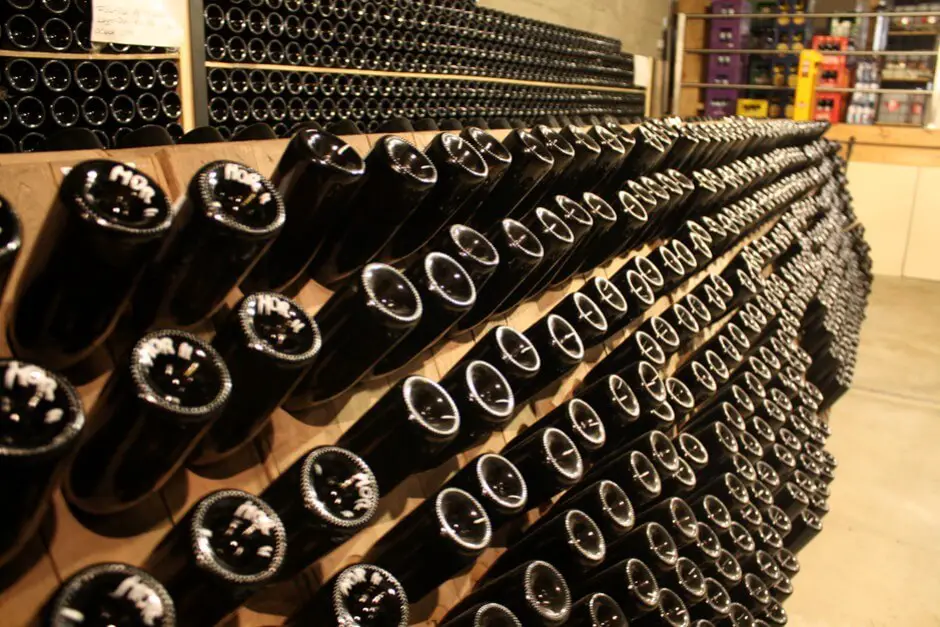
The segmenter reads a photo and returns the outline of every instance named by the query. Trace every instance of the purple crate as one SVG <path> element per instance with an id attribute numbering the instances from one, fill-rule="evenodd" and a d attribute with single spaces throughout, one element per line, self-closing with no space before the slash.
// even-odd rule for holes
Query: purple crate
<path id="1" fill-rule="evenodd" d="M 735 115 L 736 111 L 737 95 L 737 91 L 728 89 L 705 89 L 705 115 L 711 117 L 717 117 Z"/>
<path id="2" fill-rule="evenodd" d="M 710 12 L 716 14 L 731 14 L 752 13 L 750 0 L 712 0 Z"/>
<path id="3" fill-rule="evenodd" d="M 726 19 L 717 19 L 710 22 L 709 31 L 709 42 L 708 47 L 715 49 L 728 49 L 745 48 L 749 32 L 749 27 L 744 20 Z"/>
<path id="4" fill-rule="evenodd" d="M 743 55 L 735 54 L 717 54 L 709 56 L 706 78 L 706 82 L 713 83 L 734 83 L 738 84 L 747 83 L 745 61 Z"/>

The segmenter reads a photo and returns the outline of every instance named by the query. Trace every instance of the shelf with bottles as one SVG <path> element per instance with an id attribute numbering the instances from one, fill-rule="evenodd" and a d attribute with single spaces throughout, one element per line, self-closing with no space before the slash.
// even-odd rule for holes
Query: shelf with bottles
<path id="1" fill-rule="evenodd" d="M 216 489 L 236 487 L 258 495 L 312 447 L 333 444 L 392 387 L 392 380 L 383 377 L 296 418 L 279 409 L 273 415 L 273 427 L 235 463 L 218 474 L 187 469 L 173 478 L 155 503 L 159 522 L 132 536 L 125 528 L 119 536 L 93 527 L 93 521 L 79 519 L 57 491 L 53 504 L 57 524 L 54 532 L 43 528 L 45 545 L 25 576 L 2 593 L 5 617 L 12 624 L 27 624 L 60 581 L 92 563 L 113 560 L 141 566 L 171 528 L 184 529 L 182 513 Z M 708 261 L 698 261 L 694 270 L 686 269 L 672 290 L 667 290 L 635 320 L 600 349 L 588 352 L 585 363 L 550 396 L 528 405 L 508 427 L 477 448 L 448 460 L 442 467 L 412 477 L 384 497 L 382 509 L 369 528 L 322 560 L 311 574 L 323 582 L 344 566 L 361 561 L 373 543 L 478 453 L 501 449 L 511 438 L 553 408 L 565 402 L 591 366 L 653 316 L 661 314 L 707 279 L 727 268 L 744 248 L 775 227 L 778 218 L 774 215 Z M 20 259 L 31 259 L 49 207 L 53 205 L 65 168 L 91 157 L 106 157 L 127 163 L 150 176 L 175 199 L 183 195 L 195 171 L 219 158 L 217 145 L 168 147 L 160 150 L 132 150 L 98 155 L 63 153 L 53 165 L 17 156 L 1 162 L 6 174 L 0 182 L 0 193 L 21 209 L 23 248 Z M 473 348 L 473 341 L 446 341 L 420 357 L 420 363 L 400 375 L 419 374 L 436 381 Z M 586 286 L 586 276 L 517 308 L 495 321 L 526 329 L 568 295 Z M 283 155 L 286 142 L 244 142 L 225 146 L 226 156 L 267 175 Z M 503 549 L 489 549 L 480 559 L 476 569 L 445 584 L 435 600 L 437 607 L 421 608 L 438 620 L 481 578 L 482 570 L 491 564 Z M 685 350 L 673 353 L 663 370 L 671 375 L 689 354 L 721 330 L 738 305 L 731 305 L 724 316 L 705 328 Z M 307 280 L 295 298 L 310 314 L 316 314 L 331 296 L 330 290 Z M 250 609 L 239 610 L 239 625 L 281 625 L 284 617 L 266 613 L 262 605 L 252 603 Z M 656 242 L 641 246 L 594 272 L 591 276 L 610 277 L 635 257 L 649 252 Z M 78 387 L 84 403 L 90 408 L 102 395 L 105 376 Z M 378 136 L 348 136 L 348 143 L 363 156 L 382 138 Z M 17 294 L 19 282 L 26 280 L 19 263 L 12 274 L 8 294 Z M 436 133 L 420 133 L 409 137 L 421 149 L 436 137 Z M 209 339 L 215 320 L 196 330 L 199 337 Z M 291 588 L 290 594 L 305 598 L 309 593 L 306 584 L 302 590 Z M 233 291 L 224 302 L 234 306 L 240 294 Z M 6 337 L 0 338 L 0 350 L 9 355 Z M 491 328 L 491 324 L 472 337 L 477 340 Z M 544 510 L 531 513 L 527 522 L 533 522 Z M 218 602 L 214 595 L 206 604 Z"/>
<path id="2" fill-rule="evenodd" d="M 230 138 L 251 124 L 268 123 L 277 137 L 287 137 L 295 125 L 306 123 L 328 124 L 345 120 L 355 125 L 363 132 L 373 132 L 392 118 L 404 118 L 412 121 L 433 120 L 436 124 L 445 120 L 520 119 L 532 125 L 539 116 L 552 115 L 638 117 L 645 113 L 646 98 L 642 89 L 608 89 L 580 88 L 568 85 L 535 84 L 477 77 L 431 76 L 421 74 L 350 72 L 334 69 L 298 71 L 294 67 L 246 66 L 208 63 L 208 122 Z"/>

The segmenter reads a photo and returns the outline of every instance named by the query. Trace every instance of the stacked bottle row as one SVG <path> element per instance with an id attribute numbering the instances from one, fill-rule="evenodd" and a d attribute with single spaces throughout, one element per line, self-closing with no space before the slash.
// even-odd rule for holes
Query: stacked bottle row
<path id="1" fill-rule="evenodd" d="M 271 182 L 240 164 L 214 162 L 196 174 L 177 218 L 157 183 L 125 164 L 87 161 L 68 173 L 49 221 L 61 226 L 41 265 L 31 263 L 20 286 L 10 334 L 16 355 L 55 368 L 71 368 L 98 350 L 129 305 L 137 328 L 205 321 L 247 274 L 246 296 L 210 345 L 183 331 L 152 331 L 135 344 L 94 408 L 90 432 L 67 470 L 64 462 L 85 422 L 68 382 L 38 367 L 10 361 L 5 379 L 22 385 L 24 403 L 42 388 L 50 405 L 18 412 L 41 420 L 63 456 L 51 455 L 43 479 L 9 487 L 24 514 L 6 534 L 13 542 L 29 536 L 60 476 L 72 506 L 96 515 L 116 515 L 145 500 L 185 463 L 208 464 L 230 455 L 261 430 L 276 406 L 300 409 L 333 398 L 364 378 L 398 371 L 449 332 L 470 327 L 652 238 L 674 236 L 647 258 L 638 257 L 609 281 L 593 280 L 522 334 L 504 326 L 492 331 L 438 383 L 416 376 L 402 380 L 342 438 L 343 449 L 314 450 L 261 497 L 215 494 L 192 510 L 206 525 L 219 524 L 216 567 L 206 567 L 189 533 L 203 534 L 200 525 L 178 525 L 148 568 L 169 586 L 184 624 L 213 624 L 239 605 L 256 585 L 292 576 L 369 521 L 377 498 L 408 476 L 452 458 L 507 424 L 517 410 L 570 373 L 590 347 L 636 318 L 720 253 L 833 176 L 830 144 L 818 141 L 821 124 L 732 122 L 714 125 L 708 140 L 677 152 L 679 134 L 668 124 L 652 123 L 618 139 L 614 128 L 514 131 L 503 145 L 479 129 L 439 136 L 424 154 L 396 137 L 386 137 L 364 161 L 342 140 L 318 131 L 306 131 L 291 143 Z M 717 278 L 711 277 L 663 316 L 653 317 L 597 366 L 624 374 L 607 406 L 597 409 L 605 387 L 592 385 L 599 398 L 569 404 L 506 448 L 503 456 L 526 478 L 526 500 L 495 498 L 506 516 L 541 503 L 580 479 L 587 464 L 610 450 L 606 434 L 622 433 L 625 443 L 649 428 L 684 423 L 696 403 L 679 376 L 667 380 L 660 398 L 657 367 L 695 335 L 696 318 L 736 312 L 743 329 L 759 323 L 760 280 L 746 262 L 762 266 L 792 244 L 779 227 Z M 313 320 L 285 296 L 256 289 L 290 284 L 307 272 L 341 288 Z M 415 600 L 466 564 L 463 554 L 424 573 L 392 568 Z M 119 199 L 125 212 L 96 222 L 95 242 L 107 241 L 113 220 L 124 243 L 117 259 L 112 248 L 83 245 L 87 221 L 72 213 L 106 211 Z M 310 184 L 321 192 L 321 202 L 345 202 L 354 215 L 321 241 L 324 206 L 311 206 Z M 433 522 L 433 510 L 471 511 L 460 485 L 418 509 Z M 417 543 L 396 541 L 397 531 L 378 545 L 370 560 L 397 565 Z M 357 215 L 349 188 L 358 185 L 356 201 L 372 207 L 371 193 L 384 193 L 387 224 Z M 594 193 L 582 192 L 584 206 L 552 191 L 617 189 L 617 211 Z M 489 175 L 488 162 L 501 170 L 483 204 L 464 205 Z M 176 587 L 195 578 L 220 594 L 184 596 Z M 458 551 L 473 553 L 488 545 L 469 528 Z M 711 403 L 747 396 L 737 377 Z M 643 175 L 667 159 L 690 172 Z M 621 410 L 627 389 L 643 404 L 652 393 L 656 405 L 638 404 L 635 412 Z M 745 331 L 728 323 L 729 337 L 713 346 L 725 352 Z M 307 525 L 345 530 L 303 539 Z M 316 495 L 339 487 L 345 496 L 325 504 Z M 114 274 L 114 284 L 89 284 L 88 278 Z M 161 241 L 175 219 L 178 232 L 168 246 Z M 132 294 L 145 267 L 147 292 Z M 568 159 L 553 177 L 555 156 Z M 388 209 L 390 197 L 401 201 L 402 211 Z M 635 141 L 628 160 L 622 141 Z M 327 180 L 319 160 L 329 155 Z M 702 363 L 719 367 L 706 351 Z M 329 251 L 319 264 L 317 246 Z M 401 272 L 381 261 L 397 260 Z M 77 190 L 87 202 L 74 205 Z"/>
<path id="2" fill-rule="evenodd" d="M 354 123 L 361 132 L 375 132 L 385 122 L 393 118 L 405 118 L 411 120 L 458 120 L 468 123 L 472 120 L 500 118 L 519 118 L 530 128 L 539 117 L 548 115 L 595 116 L 613 115 L 618 118 L 632 118 L 644 115 L 644 96 L 636 93 L 511 85 L 481 81 L 390 77 L 376 75 L 344 74 L 213 68 L 207 73 L 210 124 L 230 136 L 249 124 L 266 123 L 273 127 L 277 136 L 288 136 L 296 125 L 311 122 L 327 125 L 336 122 Z"/>
<path id="3" fill-rule="evenodd" d="M 0 45 L 0 49 L 26 51 L 67 52 L 91 52 L 94 48 L 91 39 L 91 3 L 87 0 L 5 0 Z M 135 46 L 109 45 L 102 50 L 110 54 L 133 53 L 162 53 L 165 49 Z"/>
<path id="4" fill-rule="evenodd" d="M 135 61 L 125 62 L 40 60 L 15 58 L 3 61 L 3 75 L 8 97 L 0 102 L 0 152 L 30 152 L 42 147 L 46 139 L 68 129 L 82 127 L 92 130 L 103 147 L 120 146 L 122 137 L 136 128 L 150 124 L 177 127 L 177 133 L 183 134 L 178 122 L 182 112 L 182 104 L 178 91 L 180 76 L 176 61 Z"/>
<path id="5" fill-rule="evenodd" d="M 472 5 L 461 7 L 409 0 L 384 1 L 338 0 L 271 0 L 251 2 L 227 0 L 206 3 L 204 12 L 207 60 L 220 62 L 283 65 L 474 76 L 561 83 L 623 87 L 633 85 L 633 56 L 621 53 L 621 42 Z"/>

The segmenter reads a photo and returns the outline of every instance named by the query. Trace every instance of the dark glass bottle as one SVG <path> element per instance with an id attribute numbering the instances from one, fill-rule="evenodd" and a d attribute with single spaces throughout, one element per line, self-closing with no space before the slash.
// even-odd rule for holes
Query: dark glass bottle
<path id="1" fill-rule="evenodd" d="M 345 627 L 359 623 L 363 620 L 386 627 L 406 627 L 409 623 L 409 599 L 401 583 L 389 572 L 375 565 L 360 563 L 345 568 L 319 589 L 314 598 L 284 624 L 288 627 L 306 627 L 313 625 L 328 627 Z"/>
<path id="2" fill-rule="evenodd" d="M 513 162 L 512 155 L 506 147 L 491 134 L 480 128 L 472 126 L 463 129 L 459 135 L 465 140 L 482 156 L 488 167 L 488 175 L 485 182 L 477 187 L 473 195 L 451 219 L 452 223 L 463 223 L 480 208 L 509 170 Z"/>
<path id="3" fill-rule="evenodd" d="M 145 571 L 130 565 L 121 563 L 103 563 L 86 567 L 70 577 L 61 585 L 44 610 L 42 617 L 37 624 L 43 627 L 62 627 L 75 623 L 77 616 L 84 625 L 120 625 L 128 627 L 174 627 L 178 624 L 176 611 L 173 600 L 162 584 Z"/>
<path id="4" fill-rule="evenodd" d="M 369 552 L 369 559 L 377 565 L 395 572 L 412 602 L 418 601 L 446 581 L 470 566 L 491 541 L 492 526 L 483 506 L 468 493 L 460 489 L 447 487 L 430 497 L 382 536 Z M 435 555 L 433 560 L 421 559 L 421 555 Z"/>
<path id="5" fill-rule="evenodd" d="M 232 382 L 227 366 L 213 347 L 191 334 L 176 329 L 148 333 L 135 344 L 126 362 L 113 373 L 94 408 L 90 420 L 92 430 L 79 449 L 63 488 L 67 499 L 78 508 L 89 513 L 102 515 L 119 512 L 132 507 L 160 488 L 180 467 L 214 420 L 221 414 L 231 394 Z"/>
<path id="6" fill-rule="evenodd" d="M 537 237 L 543 248 L 543 255 L 536 268 L 529 273 L 502 302 L 497 311 L 500 314 L 507 312 L 531 295 L 537 287 L 541 285 L 545 276 L 552 276 L 558 262 L 571 250 L 575 240 L 573 232 L 563 219 L 548 209 L 539 206 L 524 217 L 521 222 Z"/>
<path id="7" fill-rule="evenodd" d="M 488 569 L 485 577 L 487 581 L 536 558 L 548 560 L 568 580 L 574 581 L 582 577 L 589 571 L 602 563 L 606 554 L 606 544 L 600 529 L 591 517 L 579 510 L 569 509 L 545 521 L 539 521 L 534 528 L 529 529 L 519 540 L 514 542 Z"/>
<path id="8" fill-rule="evenodd" d="M 739 452 L 739 446 L 733 431 L 722 421 L 705 423 L 692 429 L 690 433 L 700 441 L 708 453 L 710 469 Z"/>
<path id="9" fill-rule="evenodd" d="M 607 442 L 605 426 L 597 411 L 582 399 L 574 398 L 564 403 L 537 420 L 534 426 L 538 428 L 553 427 L 562 431 L 572 439 L 585 459 L 598 458 L 605 449 Z"/>
<path id="10" fill-rule="evenodd" d="M 616 285 L 604 277 L 593 277 L 585 283 L 580 292 L 591 299 L 600 309 L 607 324 L 607 330 L 604 340 L 611 335 L 613 331 L 621 327 L 620 322 L 628 315 L 629 305 L 627 299 Z"/>
<path id="11" fill-rule="evenodd" d="M 149 321 L 185 326 L 194 324 L 208 318 L 221 307 L 230 291 L 238 285 L 278 236 L 285 223 L 285 211 L 280 196 L 272 183 L 250 168 L 231 161 L 215 161 L 201 168 L 193 177 L 175 223 L 176 233 L 144 278 L 144 287 L 135 294 L 135 314 L 146 327 Z"/>
<path id="12" fill-rule="evenodd" d="M 321 130 L 307 129 L 296 134 L 281 157 L 270 180 L 285 201 L 286 221 L 283 231 L 252 272 L 246 283 L 252 289 L 281 290 L 298 278 L 323 245 L 329 241 L 327 237 L 342 212 L 339 208 L 348 205 L 366 177 L 366 164 L 354 148 L 338 137 Z"/>
<path id="13" fill-rule="evenodd" d="M 456 436 L 461 427 L 461 416 L 454 401 L 444 388 L 431 380 L 418 376 L 412 376 L 404 379 L 383 395 L 340 439 L 339 444 L 364 459 L 377 479 L 382 493 L 389 493 L 410 475 L 435 466 L 441 452 Z"/>
<path id="14" fill-rule="evenodd" d="M 264 490 L 261 496 L 277 514 L 285 528 L 289 549 L 277 577 L 280 581 L 292 578 L 321 557 L 354 535 L 372 521 L 378 507 L 380 492 L 376 478 L 364 460 L 347 450 L 332 446 L 316 447 L 292 465 Z"/>
<path id="15" fill-rule="evenodd" d="M 578 586 L 577 590 L 600 592 L 610 596 L 618 603 L 628 620 L 632 621 L 652 611 L 658 602 L 660 590 L 653 572 L 644 562 L 636 558 L 630 558 L 613 564 L 590 577 Z"/>
<path id="16" fill-rule="evenodd" d="M 598 345 L 608 333 L 608 323 L 601 308 L 591 298 L 580 292 L 574 292 L 565 298 L 553 308 L 552 313 L 556 314 L 570 322 L 581 338 L 586 348 L 592 348 Z"/>
<path id="17" fill-rule="evenodd" d="M 697 491 L 695 496 L 710 494 L 716 496 L 727 508 L 732 513 L 736 513 L 745 505 L 749 503 L 749 495 L 745 484 L 737 475 L 729 472 L 724 472 L 712 477 L 711 481 L 704 482 L 701 488 Z"/>
<path id="18" fill-rule="evenodd" d="M 525 626 L 554 627 L 564 624 L 570 615 L 571 607 L 571 595 L 567 582 L 554 566 L 544 561 L 532 561 L 521 565 L 477 588 L 465 598 L 451 613 L 455 615 L 470 607 L 482 602 L 497 603 L 506 607 L 516 615 Z"/>
<path id="19" fill-rule="evenodd" d="M 390 266 L 379 264 L 368 264 L 356 281 L 345 286 L 325 303 L 315 317 L 323 337 L 323 345 L 317 360 L 312 368 L 297 387 L 285 406 L 289 410 L 301 410 L 327 401 L 346 391 L 364 377 L 376 363 L 415 328 L 422 317 L 423 307 L 418 291 L 405 276 Z"/>
<path id="20" fill-rule="evenodd" d="M 438 181 L 437 172 L 431 160 L 421 151 L 403 139 L 393 136 L 386 136 L 381 139 L 365 159 L 367 176 L 347 211 L 342 212 L 335 225 L 324 236 L 323 245 L 309 267 L 310 274 L 322 285 L 333 285 L 356 273 L 373 259 L 396 233 L 411 214 L 427 196 Z"/>
<path id="21" fill-rule="evenodd" d="M 238 490 L 220 490 L 203 497 L 165 537 L 147 560 L 145 568 L 164 585 L 175 603 L 178 623 L 182 625 L 211 625 L 222 621 L 246 601 L 252 594 L 271 582 L 277 577 L 285 557 L 287 546 L 285 530 L 276 513 L 260 498 Z"/>
<path id="22" fill-rule="evenodd" d="M 501 371 L 489 363 L 482 361 L 460 362 L 441 379 L 441 385 L 455 401 L 460 415 L 461 424 L 459 433 L 452 443 L 442 452 L 442 456 L 454 455 L 482 442 L 494 431 L 502 428 L 512 417 L 518 404 L 513 390 Z"/>
<path id="23" fill-rule="evenodd" d="M 608 547 L 608 559 L 619 560 L 635 557 L 641 560 L 652 569 L 654 573 L 661 574 L 674 568 L 678 557 L 678 549 L 673 539 L 667 530 L 659 524 L 654 522 L 651 522 L 638 526 L 628 534 L 610 543 Z"/>
<path id="24" fill-rule="evenodd" d="M 272 412 L 282 404 L 314 361 L 321 345 L 319 328 L 311 317 L 295 302 L 277 293 L 262 292 L 252 294 L 242 299 L 214 339 L 213 345 L 229 366 L 233 387 L 232 396 L 226 408 L 199 443 L 190 460 L 195 465 L 210 464 L 227 457 L 253 438 L 265 427 Z"/>
<path id="25" fill-rule="evenodd" d="M 505 175 L 492 191 L 486 202 L 470 219 L 470 225 L 485 233 L 497 224 L 499 220 L 512 216 L 518 207 L 522 207 L 527 197 L 554 166 L 554 158 L 546 146 L 527 130 L 513 130 L 502 143 L 511 155 L 512 162 Z"/>
<path id="26" fill-rule="evenodd" d="M 759 577 L 752 573 L 744 573 L 741 584 L 730 589 L 729 592 L 733 601 L 742 605 L 750 611 L 757 612 L 762 608 L 767 606 L 771 601 L 771 597 L 770 592 L 767 587 Z"/>
<path id="27" fill-rule="evenodd" d="M 540 263 L 544 256 L 544 248 L 536 235 L 520 222 L 505 219 L 490 231 L 490 239 L 499 253 L 500 262 L 493 276 L 478 293 L 476 305 L 457 324 L 457 330 L 464 331 L 478 327 L 497 311 L 502 310 L 503 303 Z"/>
<path id="28" fill-rule="evenodd" d="M 531 291 L 530 295 L 538 294 L 550 286 L 557 287 L 569 279 L 577 270 L 583 258 L 584 245 L 590 242 L 594 223 L 591 213 L 578 203 L 571 199 L 564 196 L 556 196 L 548 205 L 554 214 L 560 218 L 570 230 L 573 236 L 574 240 L 571 246 L 565 250 L 552 269 L 545 274 Z"/>
<path id="29" fill-rule="evenodd" d="M 729 591 L 739 584 L 743 576 L 743 573 L 739 563 L 732 553 L 724 548 L 720 550 L 718 558 L 713 562 L 700 565 L 705 575 L 715 579 L 720 583 Z"/>
<path id="30" fill-rule="evenodd" d="M 630 531 L 635 524 L 635 513 L 630 499 L 619 485 L 609 480 L 601 480 L 580 489 L 573 489 L 561 497 L 552 508 L 552 513 L 559 513 L 569 509 L 576 509 L 584 512 L 598 525 L 605 539 L 612 540 Z"/>
<path id="31" fill-rule="evenodd" d="M 424 310 L 421 319 L 413 330 L 393 347 L 372 369 L 372 376 L 384 376 L 401 368 L 444 336 L 455 323 L 472 308 L 476 300 L 476 291 L 473 281 L 465 269 L 450 256 L 438 252 L 430 252 L 406 271 L 406 275 L 418 291 Z"/>
<path id="32" fill-rule="evenodd" d="M 19 284 L 9 335 L 12 350 L 16 356 L 58 370 L 74 366 L 88 357 L 105 342 L 125 309 L 147 265 L 158 253 L 175 215 L 165 194 L 154 180 L 133 167 L 106 159 L 82 162 L 72 168 L 63 180 L 25 274 Z"/>
<path id="33" fill-rule="evenodd" d="M 717 392 L 718 385 L 708 368 L 696 359 L 692 359 L 675 373 L 675 378 L 683 383 L 692 395 L 694 407 L 701 406 Z"/>
<path id="34" fill-rule="evenodd" d="M 618 225 L 614 231 L 617 235 L 615 244 L 612 253 L 607 255 L 607 262 L 614 256 L 623 255 L 645 243 L 647 232 L 650 228 L 650 217 L 647 206 L 639 199 L 627 191 L 621 191 L 617 193 L 614 205 L 618 213 Z"/>
<path id="35" fill-rule="evenodd" d="M 605 261 L 614 252 L 610 244 L 609 238 L 619 225 L 617 211 L 601 197 L 591 192 L 586 192 L 581 197 L 582 205 L 592 216 L 594 223 L 587 240 L 582 244 L 577 259 L 577 267 L 574 267 L 574 262 L 561 273 L 569 276 L 578 273 L 590 272 L 596 268 L 601 261 Z"/>
<path id="36" fill-rule="evenodd" d="M 509 609 L 496 603 L 482 603 L 455 617 L 447 619 L 446 623 L 442 623 L 442 627 L 522 627 L 522 623 Z"/>
<path id="37" fill-rule="evenodd" d="M 680 596 L 687 607 L 691 607 L 704 600 L 706 593 L 705 578 L 701 570 L 694 561 L 681 555 L 677 561 L 675 569 L 665 574 L 663 584 Z"/>
<path id="38" fill-rule="evenodd" d="M 588 480 L 598 480 L 605 479 L 613 481 L 624 487 L 634 505 L 638 509 L 658 498 L 662 492 L 661 478 L 656 468 L 646 455 L 639 451 L 629 450 L 618 454 L 610 459 L 599 462 L 588 476 Z"/>
<path id="39" fill-rule="evenodd" d="M 565 137 L 553 129 L 545 125 L 537 125 L 531 132 L 545 147 L 551 154 L 554 160 L 553 166 L 539 183 L 537 189 L 528 197 L 523 205 L 518 206 L 514 213 L 518 216 L 534 207 L 545 203 L 546 199 L 565 192 L 557 190 L 566 188 L 565 183 L 570 180 L 569 168 L 571 167 L 576 156 L 575 149 Z"/>
<path id="40" fill-rule="evenodd" d="M 601 147 L 601 153 L 596 162 L 591 174 L 585 182 L 585 186 L 588 191 L 598 191 L 605 193 L 615 191 L 623 181 L 612 179 L 622 166 L 627 154 L 627 149 L 615 134 L 603 126 L 595 125 L 588 130 L 588 135 Z"/>
<path id="41" fill-rule="evenodd" d="M 793 519 L 793 526 L 791 531 L 785 539 L 786 548 L 793 553 L 797 554 L 802 550 L 822 531 L 823 527 L 822 519 L 814 512 L 808 509 L 802 509 Z"/>
<path id="42" fill-rule="evenodd" d="M 529 491 L 529 508 L 538 507 L 563 490 L 572 486 L 583 477 L 584 467 L 580 452 L 570 438 L 563 432 L 554 428 L 545 428 L 529 433 L 524 433 L 508 443 L 502 454 L 515 465 L 527 480 Z"/>
<path id="43" fill-rule="evenodd" d="M 686 306 L 681 303 L 676 303 L 662 314 L 661 318 L 671 325 L 678 335 L 680 349 L 685 346 L 702 331 L 698 321 L 694 315 Z"/>
<path id="44" fill-rule="evenodd" d="M 431 192 L 404 222 L 379 257 L 386 260 L 402 259 L 414 253 L 430 240 L 469 200 L 477 188 L 485 182 L 488 174 L 488 167 L 484 159 L 468 141 L 453 133 L 442 133 L 435 136 L 425 152 L 437 170 L 438 179 Z"/>
<path id="45" fill-rule="evenodd" d="M 705 581 L 705 587 L 706 593 L 704 601 L 696 605 L 691 608 L 691 613 L 694 619 L 699 620 L 708 620 L 717 621 L 727 617 L 731 610 L 732 601 L 726 588 L 721 582 L 714 578 L 706 576 Z"/>
<path id="46" fill-rule="evenodd" d="M 695 542 L 687 545 L 680 550 L 680 555 L 688 558 L 700 567 L 708 563 L 715 561 L 720 556 L 720 552 L 722 548 L 720 538 L 710 525 L 703 522 L 698 522 L 698 533 Z"/>
<path id="47" fill-rule="evenodd" d="M 520 406 L 538 395 L 544 390 L 570 373 L 584 359 L 584 346 L 577 332 L 569 322 L 560 316 L 549 314 L 528 328 L 525 333 L 536 348 L 541 358 L 541 366 L 538 373 L 524 385 L 522 390 L 518 391 L 516 402 Z"/>
<path id="48" fill-rule="evenodd" d="M 495 246 L 485 237 L 475 230 L 461 224 L 454 224 L 444 230 L 427 248 L 443 253 L 454 259 L 465 269 L 472 279 L 477 292 L 478 300 L 482 290 L 500 265 L 500 256 Z"/>
<path id="49" fill-rule="evenodd" d="M 576 125 L 568 125 L 561 129 L 561 134 L 574 150 L 573 158 L 562 180 L 558 181 L 550 193 L 555 194 L 567 194 L 572 195 L 576 192 L 583 192 L 587 189 L 586 180 L 595 168 L 597 161 L 601 155 L 601 147 L 586 131 Z"/>
<path id="50" fill-rule="evenodd" d="M 582 598 L 573 605 L 570 617 L 566 624 L 571 627 L 627 627 L 628 623 L 623 610 L 613 598 L 603 593 L 594 593 Z"/>
<path id="51" fill-rule="evenodd" d="M 585 388 L 577 391 L 577 397 L 596 410 L 599 414 L 604 416 L 604 426 L 607 443 L 610 450 L 614 450 L 619 444 L 626 441 L 634 436 L 636 423 L 639 419 L 641 410 L 639 401 L 628 383 L 621 377 L 617 375 L 610 375 L 599 380 Z"/>
<path id="52" fill-rule="evenodd" d="M 501 524 L 524 511 L 528 501 L 528 490 L 526 482 L 520 471 L 505 457 L 492 453 L 486 453 L 475 458 L 449 480 L 447 486 L 461 489 L 469 493 L 483 505 L 494 529 L 498 528 Z"/>
<path id="53" fill-rule="evenodd" d="M 460 362 L 484 361 L 495 366 L 505 377 L 512 389 L 519 389 L 540 371 L 541 361 L 538 351 L 530 340 L 522 333 L 508 326 L 499 326 L 492 329 L 475 343 Z"/>
<path id="54" fill-rule="evenodd" d="M 3 358 L 0 362 L 4 386 L 0 392 L 0 417 L 4 426 L 0 446 L 0 469 L 17 480 L 5 481 L 0 489 L 0 499 L 8 509 L 0 526 L 0 566 L 12 558 L 34 534 L 47 510 L 52 493 L 56 490 L 66 469 L 66 465 L 85 428 L 85 416 L 78 394 L 66 379 L 35 365 Z"/>
<path id="55" fill-rule="evenodd" d="M 19 218 L 10 203 L 0 195 L 0 297 L 4 294 L 13 268 L 19 255 L 22 245 L 21 224 Z"/>
<path id="56" fill-rule="evenodd" d="M 658 341 L 651 334 L 644 330 L 638 329 L 600 361 L 595 366 L 588 375 L 586 379 L 590 383 L 604 376 L 612 374 L 618 374 L 622 376 L 636 364 L 645 361 L 657 367 L 665 366 L 666 358 L 664 350 Z"/>
<path id="57" fill-rule="evenodd" d="M 669 588 L 661 587 L 659 602 L 653 612 L 642 617 L 633 623 L 638 627 L 687 627 L 690 623 L 690 616 L 687 608 L 681 597 Z"/>
<path id="58" fill-rule="evenodd" d="M 678 549 L 692 543 L 697 539 L 698 529 L 698 522 L 693 510 L 683 499 L 676 497 L 669 497 L 655 506 L 643 512 L 638 519 L 638 523 L 643 524 L 649 522 L 655 522 L 661 525 L 671 536 Z"/>

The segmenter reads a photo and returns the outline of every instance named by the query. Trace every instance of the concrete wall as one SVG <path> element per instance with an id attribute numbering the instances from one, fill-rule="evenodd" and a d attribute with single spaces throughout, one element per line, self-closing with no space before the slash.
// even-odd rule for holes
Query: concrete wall
<path id="1" fill-rule="evenodd" d="M 540 20 L 589 31 L 620 39 L 623 43 L 625 50 L 636 54 L 657 57 L 663 28 L 663 19 L 669 12 L 670 0 L 479 0 L 479 5 Z"/>

